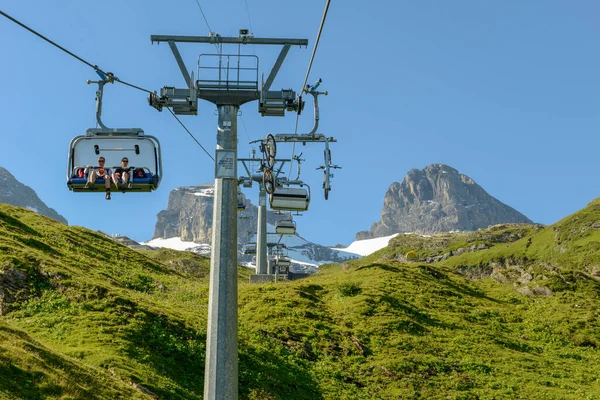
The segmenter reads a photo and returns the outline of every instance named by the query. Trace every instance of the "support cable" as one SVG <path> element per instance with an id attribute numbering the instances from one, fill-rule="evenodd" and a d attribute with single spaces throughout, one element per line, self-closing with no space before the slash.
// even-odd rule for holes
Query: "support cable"
<path id="1" fill-rule="evenodd" d="M 240 117 L 244 130 L 249 142 L 251 141 L 250 136 L 249 138 L 248 130 L 247 130 L 243 116 L 243 115 L 244 114 L 240 115 Z"/>
<path id="2" fill-rule="evenodd" d="M 154 92 L 140 87 L 121 80 L 109 72 L 105 72 L 96 65 L 94 65 L 73 53 L 41 34 L 24 24 L 0 10 L 0 14 L 44 40 L 56 47 L 90 67 L 99 72 L 105 75 L 110 82 L 116 81 L 130 87 L 152 94 Z M 170 108 L 166 107 L 171 113 L 196 142 L 207 154 L 214 162 L 214 159 L 197 140 L 173 112 Z"/>
<path id="3" fill-rule="evenodd" d="M 319 28 L 315 43 L 311 57 L 309 63 L 305 78 L 300 90 L 300 95 L 302 92 L 306 86 L 309 76 L 318 45 L 327 14 L 330 3 L 330 0 L 327 0 L 324 11 Z M 290 162 L 290 175 L 291 173 L 293 164 L 293 160 L 295 149 L 295 141 L 292 148 L 292 162 Z M 297 112 L 295 127 L 294 135 L 297 135 L 298 127 L 299 115 Z"/>
<path id="4" fill-rule="evenodd" d="M 152 91 L 145 89 L 122 80 L 116 77 L 111 73 L 104 71 L 96 65 L 93 64 L 80 57 L 63 47 L 31 28 L 19 21 L 0 10 L 0 14 L 10 20 L 44 40 L 68 54 L 83 63 L 92 68 L 96 71 L 101 73 L 108 77 L 109 82 L 115 81 L 139 90 L 149 93 L 153 93 Z"/>
<path id="5" fill-rule="evenodd" d="M 215 161 L 213 157 L 201 144 L 193 135 L 188 129 L 176 115 L 171 109 L 167 107 L 167 109 L 179 123 L 193 139 L 212 160 Z"/>
<path id="6" fill-rule="evenodd" d="M 318 32 L 313 50 L 307 71 L 300 93 L 302 93 L 302 91 L 306 86 L 312 65 L 316 52 L 319 42 L 322 31 L 325 21 L 330 3 L 330 0 L 327 0 L 322 18 Z"/>
<path id="7" fill-rule="evenodd" d="M 212 29 L 211 29 L 206 17 L 201 6 L 199 2 L 199 0 L 196 0 L 196 2 L 198 6 L 206 24 L 209 30 L 209 33 L 213 32 Z"/>
<path id="8" fill-rule="evenodd" d="M 252 24 L 249 10 L 248 1 L 249 0 L 245 0 L 245 2 L 246 10 L 249 22 L 250 33 L 252 34 L 254 33 L 252 28 Z"/>
<path id="9" fill-rule="evenodd" d="M 209 31 L 209 34 L 212 35 L 213 33 L 213 32 L 206 17 L 200 4 L 199 0 L 195 0 L 201 13 L 204 20 Z M 219 46 L 216 42 L 215 44 L 215 48 L 216 47 L 219 54 L 221 54 L 221 51 Z"/>

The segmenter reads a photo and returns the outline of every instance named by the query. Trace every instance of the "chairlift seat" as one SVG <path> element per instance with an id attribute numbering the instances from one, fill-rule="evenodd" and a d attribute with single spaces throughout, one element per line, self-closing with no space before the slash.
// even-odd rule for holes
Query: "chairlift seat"
<path id="1" fill-rule="evenodd" d="M 248 243 L 243 247 L 242 252 L 244 255 L 255 254 L 256 254 L 256 243 Z"/>
<path id="2" fill-rule="evenodd" d="M 275 257 L 275 265 L 281 267 L 288 267 L 291 265 L 291 261 L 290 257 L 286 256 L 279 256 L 279 255 Z"/>
<path id="3" fill-rule="evenodd" d="M 152 174 L 148 171 L 144 170 L 144 177 L 136 176 L 131 172 L 127 185 L 123 185 L 120 179 L 116 187 L 114 182 L 111 182 L 111 190 L 123 192 L 149 192 L 156 189 L 158 185 L 157 177 Z M 87 178 L 85 177 L 78 177 L 75 173 L 77 170 L 85 167 L 75 167 L 73 176 L 68 180 L 67 185 L 72 192 L 90 192 L 105 191 L 105 179 L 101 177 L 97 178 L 94 185 L 88 185 Z M 121 167 L 111 167 L 112 171 Z M 133 166 L 130 170 L 134 170 Z"/>
<path id="4" fill-rule="evenodd" d="M 119 181 L 117 186 L 111 181 L 111 190 L 123 192 L 149 192 L 157 189 L 160 183 L 162 172 L 162 165 L 159 140 L 152 136 L 147 136 L 140 130 L 135 134 L 112 134 L 89 129 L 87 135 L 81 135 L 74 138 L 70 143 L 67 173 L 67 187 L 74 192 L 96 192 L 105 190 L 105 179 L 98 177 L 94 186 L 87 185 L 87 177 L 80 177 L 75 172 L 87 165 L 97 165 L 97 159 L 101 156 L 105 158 L 107 166 L 119 163 L 123 157 L 127 157 L 129 161 L 129 179 L 126 186 Z M 143 169 L 143 176 L 136 176 L 135 169 Z M 107 167 L 113 172 L 122 166 Z"/>
<path id="5" fill-rule="evenodd" d="M 277 188 L 274 193 L 270 194 L 269 200 L 272 209 L 276 210 L 307 211 L 310 201 L 310 194 L 309 189 L 287 187 L 289 188 Z"/>
<path id="6" fill-rule="evenodd" d="M 292 235 L 296 233 L 296 225 L 294 221 L 290 220 L 277 220 L 275 226 L 275 231 L 277 234 Z"/>
<path id="7" fill-rule="evenodd" d="M 246 196 L 240 191 L 237 196 L 237 209 L 238 211 L 242 211 L 246 209 Z"/>

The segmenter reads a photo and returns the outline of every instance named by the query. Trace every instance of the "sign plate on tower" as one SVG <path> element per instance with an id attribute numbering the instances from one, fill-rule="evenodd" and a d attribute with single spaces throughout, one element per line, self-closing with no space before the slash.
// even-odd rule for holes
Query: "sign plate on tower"
<path id="1" fill-rule="evenodd" d="M 229 150 L 216 150 L 215 157 L 215 178 L 232 178 L 237 179 L 237 171 L 236 152 Z"/>

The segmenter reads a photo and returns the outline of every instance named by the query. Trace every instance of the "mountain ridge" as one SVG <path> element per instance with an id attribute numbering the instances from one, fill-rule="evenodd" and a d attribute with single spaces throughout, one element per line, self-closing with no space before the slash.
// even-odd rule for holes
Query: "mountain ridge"
<path id="1" fill-rule="evenodd" d="M 54 209 L 49 207 L 42 201 L 34 190 L 18 181 L 9 171 L 0 166 L 0 203 L 8 204 L 25 208 L 54 219 L 68 225 L 68 221 Z"/>
<path id="2" fill-rule="evenodd" d="M 522 214 L 491 196 L 471 178 L 444 164 L 430 164 L 422 170 L 416 169 L 410 170 L 402 182 L 393 182 L 384 197 L 380 221 L 373 223 L 369 231 L 361 231 L 356 234 L 356 240 L 369 239 L 399 233 L 409 233 L 432 234 L 440 232 L 461 231 L 472 231 L 489 226 L 504 223 L 534 223 Z"/>

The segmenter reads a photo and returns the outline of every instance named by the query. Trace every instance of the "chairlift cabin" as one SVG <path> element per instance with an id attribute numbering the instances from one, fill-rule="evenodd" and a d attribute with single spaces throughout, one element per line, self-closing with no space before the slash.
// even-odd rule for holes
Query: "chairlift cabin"
<path id="1" fill-rule="evenodd" d="M 251 243 L 247 243 L 247 244 L 243 246 L 242 251 L 243 254 L 246 255 L 256 254 L 257 248 L 257 244 L 253 242 Z"/>
<path id="2" fill-rule="evenodd" d="M 238 189 L 237 200 L 237 210 L 240 211 L 244 211 L 246 208 L 246 196 L 239 190 Z"/>
<path id="3" fill-rule="evenodd" d="M 102 71 L 96 70 L 102 80 L 96 81 L 88 80 L 88 84 L 97 82 L 98 86 L 96 93 L 96 121 L 99 128 L 88 129 L 85 135 L 77 136 L 71 140 L 69 147 L 67 171 L 67 185 L 73 192 L 86 192 L 105 191 L 105 177 L 98 177 L 94 184 L 89 184 L 87 179 L 91 168 L 103 175 L 105 169 L 110 169 L 112 173 L 110 187 L 122 192 L 149 192 L 158 188 L 162 175 L 162 164 L 159 140 L 152 136 L 145 135 L 142 129 L 137 128 L 125 129 L 112 129 L 103 124 L 101 117 L 103 92 L 105 84 L 114 82 L 113 74 L 105 75 Z M 98 160 L 101 156 L 105 160 L 104 165 L 99 166 Z M 123 169 L 120 178 L 115 173 L 117 168 Z M 124 172 L 128 172 L 128 181 L 124 181 Z M 128 160 L 128 164 L 120 163 L 124 158 Z"/>
<path id="4" fill-rule="evenodd" d="M 152 136 L 145 135 L 141 129 L 134 129 L 120 130 L 126 132 L 109 133 L 98 129 L 89 129 L 86 135 L 77 136 L 71 140 L 69 147 L 67 174 L 67 186 L 74 192 L 87 192 L 104 191 L 104 178 L 98 178 L 95 185 L 91 186 L 87 184 L 87 178 L 84 174 L 88 165 L 99 171 L 98 158 L 102 157 L 106 160 L 104 165 L 114 173 L 117 168 L 122 168 L 128 172 L 129 178 L 127 184 L 121 179 L 111 183 L 111 187 L 116 191 L 127 192 L 149 192 L 158 188 L 162 175 L 162 166 L 160 146 L 158 139 Z M 128 161 L 127 166 L 122 165 L 121 160 L 126 157 Z"/>
<path id="5" fill-rule="evenodd" d="M 285 219 L 286 220 L 280 220 L 276 221 L 275 226 L 275 230 L 276 234 L 290 235 L 294 235 L 296 232 L 296 224 L 293 220 L 289 220 Z"/>
<path id="6" fill-rule="evenodd" d="M 300 187 L 294 188 L 295 187 L 278 188 L 271 194 L 269 196 L 270 205 L 273 210 L 307 211 L 310 201 L 310 190 L 309 186 L 305 184 L 301 184 Z"/>
<path id="7" fill-rule="evenodd" d="M 291 264 L 291 260 L 289 256 L 281 255 L 276 255 L 275 258 L 275 265 L 281 267 L 289 267 Z"/>

